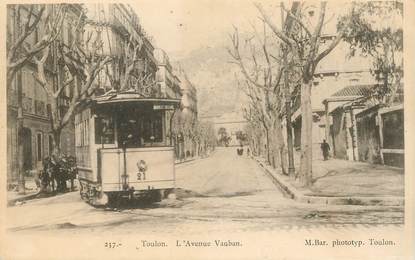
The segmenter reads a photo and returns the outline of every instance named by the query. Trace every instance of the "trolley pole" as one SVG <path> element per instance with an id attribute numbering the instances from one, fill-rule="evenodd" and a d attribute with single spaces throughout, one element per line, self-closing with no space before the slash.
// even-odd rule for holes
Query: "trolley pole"
<path id="1" fill-rule="evenodd" d="M 127 142 L 125 139 L 123 142 L 123 158 L 124 168 L 123 172 L 122 179 L 123 190 L 127 190 L 128 189 L 127 178 L 127 168 L 126 170 L 127 165 L 126 152 L 126 146 Z"/>

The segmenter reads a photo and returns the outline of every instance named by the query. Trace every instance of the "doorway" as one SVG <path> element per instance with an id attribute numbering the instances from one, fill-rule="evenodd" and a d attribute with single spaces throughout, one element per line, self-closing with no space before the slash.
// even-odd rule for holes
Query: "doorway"
<path id="1" fill-rule="evenodd" d="M 31 130 L 28 128 L 23 128 L 22 131 L 23 151 L 23 169 L 24 171 L 31 170 L 32 168 L 32 141 Z"/>

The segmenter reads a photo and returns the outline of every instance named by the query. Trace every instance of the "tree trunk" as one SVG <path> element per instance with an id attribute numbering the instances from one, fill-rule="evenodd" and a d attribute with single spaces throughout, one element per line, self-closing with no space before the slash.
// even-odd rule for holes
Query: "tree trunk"
<path id="1" fill-rule="evenodd" d="M 6 83 L 7 89 L 8 90 L 12 88 L 12 84 L 15 78 L 17 73 L 17 69 L 13 68 L 8 68 L 7 71 L 7 79 Z M 21 69 L 20 67 L 19 69 Z"/>
<path id="2" fill-rule="evenodd" d="M 176 135 L 174 138 L 175 155 L 176 157 L 174 158 L 179 159 L 180 159 L 180 149 L 178 139 Z"/>
<path id="3" fill-rule="evenodd" d="M 264 157 L 266 156 L 265 149 L 265 143 L 264 145 L 265 139 L 265 135 L 263 138 L 262 136 L 260 142 L 258 142 L 257 147 L 258 152 L 258 156 Z"/>
<path id="4" fill-rule="evenodd" d="M 270 138 L 271 154 L 272 166 L 274 169 L 278 166 L 280 165 L 279 155 L 278 153 L 279 145 L 279 141 L 277 137 L 278 135 L 277 130 L 278 132 L 278 130 L 275 124 L 272 127 L 272 133 Z"/>
<path id="5" fill-rule="evenodd" d="M 279 150 L 281 163 L 281 168 L 282 172 L 284 175 L 288 175 L 286 168 L 287 168 L 287 161 L 286 163 L 287 157 L 285 151 L 285 146 L 286 145 L 282 144 Z"/>
<path id="6" fill-rule="evenodd" d="M 272 145 L 271 151 L 272 151 L 272 164 L 275 169 L 277 166 L 281 167 L 282 173 L 286 175 L 286 163 L 285 161 L 286 159 L 284 155 L 284 140 L 282 131 L 283 131 L 281 126 L 282 122 L 280 118 L 276 118 L 273 123 L 272 128 L 272 134 L 270 138 L 270 145 Z"/>
<path id="7" fill-rule="evenodd" d="M 52 154 L 57 157 L 58 159 L 61 154 L 61 144 L 60 140 L 61 136 L 61 129 L 54 129 L 56 130 L 52 130 L 53 140 L 53 152 Z"/>
<path id="8" fill-rule="evenodd" d="M 271 164 L 270 153 L 270 149 L 269 134 L 269 130 L 267 129 L 265 129 L 266 135 L 266 146 L 267 160 L 269 164 Z"/>
<path id="9" fill-rule="evenodd" d="M 184 135 L 183 140 L 182 153 L 184 153 L 183 155 L 183 159 L 185 160 L 187 159 L 186 148 L 187 150 L 186 145 L 186 138 Z"/>
<path id="10" fill-rule="evenodd" d="M 286 106 L 286 122 L 287 140 L 287 144 L 288 164 L 288 175 L 292 177 L 294 177 L 295 173 L 294 162 L 293 140 L 292 130 L 291 117 L 291 103 L 289 99 L 290 98 L 287 98 L 285 106 Z"/>
<path id="11" fill-rule="evenodd" d="M 282 123 L 280 119 L 277 120 L 276 133 L 276 138 L 278 141 L 278 147 L 277 145 L 279 160 L 281 169 L 283 174 L 287 175 L 286 164 L 287 166 L 286 160 L 287 160 L 285 152 L 285 148 L 283 134 L 283 130 L 281 127 L 281 123 Z"/>
<path id="12" fill-rule="evenodd" d="M 311 97 L 311 93 L 312 79 L 305 81 L 304 80 L 301 86 L 301 112 L 302 118 L 301 141 L 300 174 L 300 183 L 305 186 L 309 187 L 311 185 L 312 173 L 312 116 Z"/>

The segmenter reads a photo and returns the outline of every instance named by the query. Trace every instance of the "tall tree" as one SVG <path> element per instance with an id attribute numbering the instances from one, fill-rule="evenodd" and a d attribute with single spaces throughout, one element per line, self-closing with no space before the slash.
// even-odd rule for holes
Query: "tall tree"
<path id="1" fill-rule="evenodd" d="M 302 78 L 301 87 L 301 112 L 302 118 L 301 141 L 301 157 L 299 179 L 304 186 L 310 186 L 312 183 L 312 120 L 311 97 L 311 88 L 313 84 L 313 78 L 315 70 L 320 61 L 325 57 L 339 44 L 343 37 L 347 27 L 346 22 L 338 29 L 337 36 L 333 39 L 331 43 L 322 50 L 321 37 L 325 20 L 327 2 L 320 2 L 317 20 L 314 22 L 312 27 L 304 22 L 304 12 L 306 5 L 302 3 L 300 11 L 295 14 L 288 10 L 284 9 L 285 11 L 301 29 L 294 33 L 286 32 L 277 27 L 275 23 L 264 9 L 261 4 L 257 3 L 256 6 L 265 22 L 273 32 L 275 36 L 286 44 L 298 63 L 297 66 L 301 68 L 301 74 Z M 314 12 L 309 13 L 311 16 Z"/>
<path id="2" fill-rule="evenodd" d="M 48 8 L 44 5 L 20 5 L 8 5 L 7 10 L 9 17 L 14 17 L 14 19 L 8 19 L 7 56 L 7 86 L 10 87 L 15 77 L 16 73 L 22 69 L 26 65 L 31 62 L 33 58 L 52 43 L 60 34 L 62 26 L 66 13 L 64 9 L 64 5 L 59 5 L 57 13 L 53 14 L 51 8 Z M 39 28 L 44 28 L 47 30 L 43 30 L 41 38 L 34 43 L 29 40 L 35 38 L 36 39 Z"/>
<path id="3" fill-rule="evenodd" d="M 105 71 L 110 81 L 112 88 L 121 91 L 127 91 L 132 90 L 147 97 L 153 97 L 157 95 L 157 86 L 154 73 L 149 70 L 149 61 L 145 50 L 144 41 L 141 37 L 136 39 L 132 36 L 127 37 L 123 43 L 124 47 L 123 53 L 118 55 L 111 63 L 106 65 Z"/>
<path id="4" fill-rule="evenodd" d="M 372 68 L 376 78 L 381 83 L 371 90 L 371 96 L 380 103 L 386 105 L 391 105 L 395 100 L 398 91 L 404 91 L 401 87 L 401 82 L 403 75 L 403 2 L 380 2 L 357 2 L 353 4 L 352 11 L 344 16 L 339 21 L 338 26 L 343 26 L 343 23 L 350 21 L 346 32 L 345 39 L 350 45 L 350 56 L 354 56 L 359 54 L 371 57 L 373 61 Z"/>
<path id="5" fill-rule="evenodd" d="M 111 59 L 109 56 L 102 55 L 102 41 L 98 33 L 92 31 L 88 33 L 85 42 L 75 41 L 69 46 L 60 39 L 56 39 L 51 46 L 44 49 L 40 58 L 34 57 L 37 69 L 33 74 L 38 83 L 42 86 L 50 99 L 50 106 L 48 106 L 48 110 L 53 138 L 53 154 L 58 157 L 61 153 L 61 146 L 60 139 L 62 131 L 67 124 L 71 122 L 75 113 L 80 107 L 88 102 L 98 86 L 95 81 L 100 72 Z M 52 65 L 57 72 L 49 76 L 46 71 L 47 61 L 52 59 Z M 83 14 L 81 14 L 80 19 L 73 33 L 79 33 L 82 29 L 82 19 Z M 69 98 L 66 110 L 61 110 L 60 104 L 64 98 Z M 65 89 L 69 88 L 72 95 L 69 97 L 65 97 Z"/>
<path id="6" fill-rule="evenodd" d="M 293 61 L 292 57 L 289 53 L 287 46 L 282 42 L 280 46 L 282 50 L 282 58 L 284 73 L 284 89 L 285 107 L 286 129 L 287 141 L 288 169 L 288 173 L 291 177 L 295 177 L 294 156 L 293 138 L 291 116 L 292 118 L 292 90 L 293 86 L 297 85 L 297 80 L 293 80 L 293 75 L 296 71 L 295 66 L 292 66 Z M 285 33 L 289 33 L 297 28 L 293 25 L 295 25 L 292 17 L 288 15 L 284 15 L 284 4 L 285 3 L 281 2 L 281 24 L 283 24 L 283 29 Z M 294 2 L 291 7 L 290 13 L 296 14 L 299 10 L 299 2 Z"/>
<path id="7" fill-rule="evenodd" d="M 249 143 L 249 145 L 253 154 L 253 155 L 260 156 L 262 153 L 263 142 L 261 141 L 264 139 L 262 122 L 260 122 L 260 117 L 259 119 L 258 114 L 252 111 L 251 108 L 244 108 L 243 111 L 244 117 L 247 121 L 248 123 L 244 129 L 247 135 Z"/>
<path id="8" fill-rule="evenodd" d="M 282 132 L 282 112 L 283 107 L 282 96 L 282 91 L 280 83 L 283 69 L 280 64 L 279 51 L 276 44 L 270 43 L 265 23 L 263 23 L 263 27 L 262 36 L 253 25 L 254 35 L 250 40 L 245 41 L 249 54 L 250 61 L 242 56 L 238 31 L 237 27 L 231 37 L 232 49 L 227 49 L 234 62 L 238 65 L 245 80 L 246 92 L 251 101 L 251 110 L 255 111 L 259 116 L 259 121 L 262 122 L 265 132 L 267 147 L 267 161 L 275 167 L 279 163 L 283 172 L 286 173 L 284 150 L 285 147 Z"/>
<path id="9" fill-rule="evenodd" d="M 195 135 L 193 138 L 194 140 L 197 144 L 197 151 L 198 155 L 204 156 L 207 155 L 208 150 L 214 148 L 216 144 L 216 137 L 214 127 L 212 122 L 206 121 L 197 121 L 194 128 L 195 130 Z"/>

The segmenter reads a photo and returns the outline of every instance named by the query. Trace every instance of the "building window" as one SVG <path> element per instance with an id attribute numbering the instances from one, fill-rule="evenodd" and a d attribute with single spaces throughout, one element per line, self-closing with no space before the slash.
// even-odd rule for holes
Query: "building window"
<path id="1" fill-rule="evenodd" d="M 42 133 L 38 133 L 37 136 L 37 160 L 40 161 L 42 160 L 43 154 L 43 142 Z"/>

